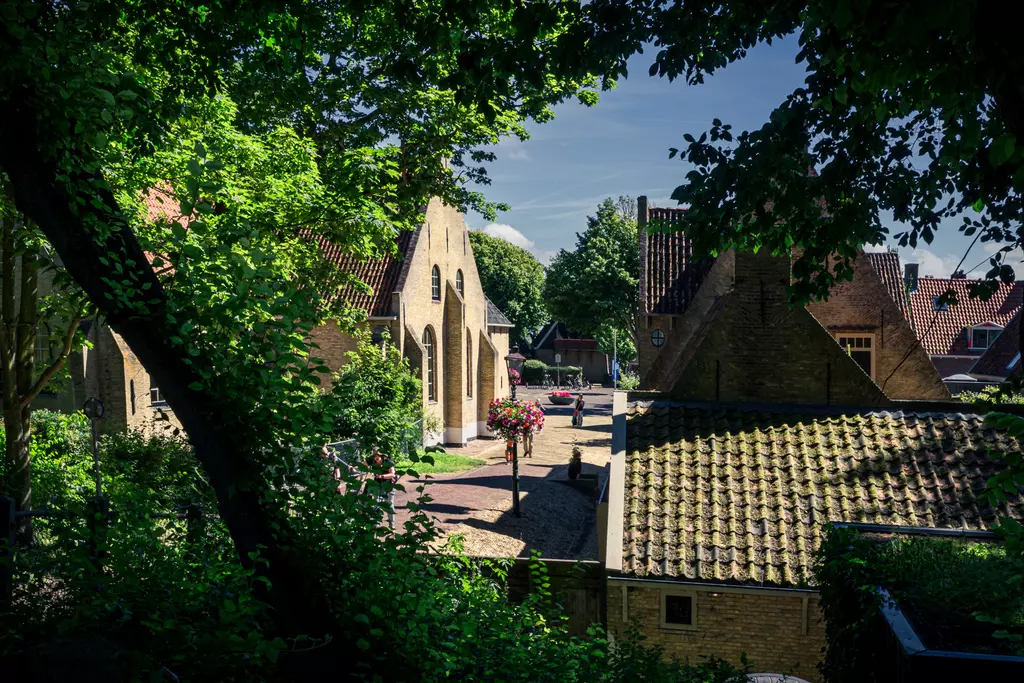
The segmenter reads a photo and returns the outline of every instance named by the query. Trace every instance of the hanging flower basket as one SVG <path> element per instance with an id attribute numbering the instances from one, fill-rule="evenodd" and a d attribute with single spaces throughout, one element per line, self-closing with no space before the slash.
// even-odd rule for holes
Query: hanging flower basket
<path id="1" fill-rule="evenodd" d="M 488 429 L 499 434 L 505 441 L 514 441 L 526 432 L 539 432 L 544 426 L 544 414 L 535 404 L 529 401 L 507 398 L 498 398 L 490 402 L 487 423 Z"/>

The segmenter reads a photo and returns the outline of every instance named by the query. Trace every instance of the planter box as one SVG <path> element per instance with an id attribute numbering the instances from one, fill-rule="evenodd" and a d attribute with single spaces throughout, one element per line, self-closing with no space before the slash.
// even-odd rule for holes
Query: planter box
<path id="1" fill-rule="evenodd" d="M 566 397 L 549 395 L 548 398 L 551 403 L 555 405 L 569 405 L 574 404 L 575 398 L 571 396 Z"/>

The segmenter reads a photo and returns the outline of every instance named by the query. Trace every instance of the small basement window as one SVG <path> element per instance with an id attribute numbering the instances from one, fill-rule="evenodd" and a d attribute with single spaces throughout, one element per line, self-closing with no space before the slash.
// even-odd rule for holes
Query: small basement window
<path id="1" fill-rule="evenodd" d="M 660 624 L 661 628 L 691 629 L 696 628 L 696 605 L 695 594 L 668 590 L 663 590 L 661 594 L 661 615 Z"/>

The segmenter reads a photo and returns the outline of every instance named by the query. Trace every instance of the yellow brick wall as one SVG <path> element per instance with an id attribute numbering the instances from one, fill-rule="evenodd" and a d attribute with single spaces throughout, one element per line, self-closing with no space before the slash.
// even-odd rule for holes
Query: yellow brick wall
<path id="1" fill-rule="evenodd" d="M 692 630 L 661 628 L 661 587 L 648 585 L 628 585 L 623 582 L 609 581 L 607 593 L 608 632 L 616 639 L 624 637 L 631 623 L 637 624 L 650 643 L 663 646 L 667 658 L 696 663 L 709 656 L 720 657 L 738 665 L 743 654 L 751 661 L 754 672 L 790 674 L 809 681 L 819 681 L 818 665 L 825 642 L 825 631 L 817 596 L 813 593 L 782 594 L 765 591 L 734 593 L 703 588 L 693 592 L 695 599 L 695 624 Z M 623 588 L 628 605 L 627 621 L 623 620 Z M 691 586 L 670 586 L 670 590 L 689 590 Z M 804 615 L 805 595 L 807 599 L 806 634 Z"/>

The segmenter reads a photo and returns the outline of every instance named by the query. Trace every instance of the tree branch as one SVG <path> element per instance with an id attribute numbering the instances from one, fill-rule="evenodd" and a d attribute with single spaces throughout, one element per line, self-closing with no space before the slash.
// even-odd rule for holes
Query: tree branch
<path id="1" fill-rule="evenodd" d="M 60 354 L 40 375 L 37 381 L 21 399 L 20 409 L 26 408 L 41 392 L 46 385 L 62 367 L 72 350 L 75 336 L 82 320 L 82 314 L 73 317 L 68 327 Z"/>

